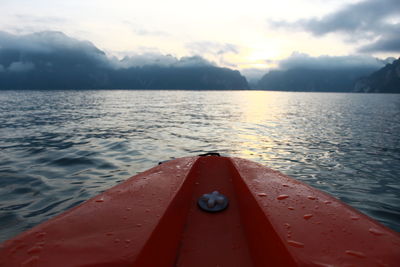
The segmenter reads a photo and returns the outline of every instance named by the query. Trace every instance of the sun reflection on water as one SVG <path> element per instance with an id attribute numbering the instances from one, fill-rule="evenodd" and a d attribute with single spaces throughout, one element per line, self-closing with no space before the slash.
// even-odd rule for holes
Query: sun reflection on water
<path id="1" fill-rule="evenodd" d="M 261 160 L 267 162 L 274 157 L 278 151 L 272 151 L 276 146 L 276 140 L 280 140 L 282 138 L 277 138 L 277 131 L 281 126 L 281 121 L 285 119 L 285 108 L 288 103 L 288 98 L 279 96 L 283 93 L 260 91 L 253 91 L 237 95 L 237 101 L 241 104 L 239 104 L 241 112 L 241 120 L 235 124 L 235 128 L 233 132 L 236 133 L 236 140 L 239 140 L 236 147 L 238 155 L 242 157 Z"/>

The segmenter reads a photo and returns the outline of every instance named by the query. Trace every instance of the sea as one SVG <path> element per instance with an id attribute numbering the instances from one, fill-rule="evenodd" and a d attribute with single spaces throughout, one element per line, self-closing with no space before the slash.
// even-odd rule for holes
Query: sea
<path id="1" fill-rule="evenodd" d="M 51 91 L 22 90 L 18 91 L 0 91 L 0 243 L 74 206 L 136 174 L 156 165 L 161 161 L 208 152 L 218 152 L 226 156 L 240 157 L 258 162 L 282 172 L 332 195 L 396 231 L 400 232 L 400 94 L 306 93 L 294 92 L 248 91 L 85 90 Z"/>

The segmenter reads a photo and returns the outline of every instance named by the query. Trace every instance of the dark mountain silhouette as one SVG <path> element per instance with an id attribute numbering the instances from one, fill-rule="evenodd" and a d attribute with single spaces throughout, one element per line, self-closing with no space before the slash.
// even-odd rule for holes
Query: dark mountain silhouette
<path id="1" fill-rule="evenodd" d="M 277 70 L 271 71 L 263 76 L 256 86 L 257 89 L 265 90 L 288 91 L 301 91 L 305 92 L 309 91 L 316 92 L 351 92 L 356 81 L 361 77 L 369 74 L 376 70 L 376 68 L 370 67 L 322 69 L 301 67 L 297 67 L 286 70 Z"/>
<path id="2" fill-rule="evenodd" d="M 387 64 L 386 66 L 379 70 L 366 77 L 364 77 L 358 80 L 354 87 L 354 92 L 363 92 L 386 93 L 400 93 L 400 58 L 396 60 L 391 64 Z"/>
<path id="3" fill-rule="evenodd" d="M 179 59 L 170 56 L 169 62 L 154 63 L 135 65 L 134 59 L 126 58 L 119 60 L 107 57 L 105 53 L 97 48 L 90 42 L 73 39 L 60 32 L 43 32 L 20 36 L 0 32 L 0 89 L 194 89 L 198 90 L 207 89 L 248 89 L 247 81 L 238 71 L 218 67 L 199 57 L 187 57 Z"/>

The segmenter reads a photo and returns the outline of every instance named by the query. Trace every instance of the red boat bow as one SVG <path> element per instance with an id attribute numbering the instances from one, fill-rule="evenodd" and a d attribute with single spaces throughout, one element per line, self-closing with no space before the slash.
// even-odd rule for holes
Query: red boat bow
<path id="1" fill-rule="evenodd" d="M 365 266 L 400 266 L 400 238 L 398 234 L 329 195 L 271 169 L 245 159 L 213 156 L 201 157 L 187 157 L 167 162 L 135 176 L 76 207 L 2 244 L 0 252 L 0 266 L 135 266 L 139 267 L 184 266 L 196 267 L 213 266 Z M 217 191 L 229 199 L 229 205 L 221 211 L 211 213 L 198 208 L 199 197 Z M 210 207 L 224 202 L 216 196 L 217 202 L 209 202 Z"/>

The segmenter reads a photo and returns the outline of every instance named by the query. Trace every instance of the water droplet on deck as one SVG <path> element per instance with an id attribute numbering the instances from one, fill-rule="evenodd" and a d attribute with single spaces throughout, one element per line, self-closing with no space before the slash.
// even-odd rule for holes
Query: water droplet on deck
<path id="1" fill-rule="evenodd" d="M 329 201 L 324 201 L 325 204 L 331 204 L 333 202 Z"/>
<path id="2" fill-rule="evenodd" d="M 286 195 L 280 195 L 276 198 L 279 200 L 282 200 L 287 198 L 290 196 Z"/>
<path id="3" fill-rule="evenodd" d="M 356 216 L 353 216 L 349 218 L 352 220 L 359 220 L 360 218 Z"/>
<path id="4" fill-rule="evenodd" d="M 150 209 L 146 209 L 145 212 L 150 212 Z"/>
<path id="5" fill-rule="evenodd" d="M 38 238 L 42 238 L 47 234 L 45 232 L 40 232 L 36 234 L 36 237 Z M 18 241 L 20 241 L 19 239 Z"/>
<path id="6" fill-rule="evenodd" d="M 294 207 L 288 207 L 289 210 L 294 210 Z"/>
<path id="7" fill-rule="evenodd" d="M 130 239 L 126 239 L 125 242 L 126 243 L 128 244 L 132 241 Z"/>
<path id="8" fill-rule="evenodd" d="M 22 243 L 20 244 L 15 247 L 14 246 L 15 251 L 16 251 L 23 248 L 27 246 L 26 244 Z"/>
<path id="9" fill-rule="evenodd" d="M 141 227 L 142 225 L 143 224 L 138 224 L 140 223 L 136 224 L 136 227 Z"/>
<path id="10" fill-rule="evenodd" d="M 314 215 L 311 214 L 307 214 L 303 216 L 304 218 L 304 219 L 308 220 L 309 219 Z"/>
<path id="11" fill-rule="evenodd" d="M 317 262 L 313 261 L 315 262 L 312 262 L 312 266 L 319 267 L 334 267 L 334 266 L 328 263 Z M 324 249 L 321 251 L 326 252 L 326 250 Z M 353 266 L 352 264 L 351 266 Z"/>
<path id="12" fill-rule="evenodd" d="M 129 211 L 132 209 L 129 207 L 127 207 L 126 210 Z"/>
<path id="13" fill-rule="evenodd" d="M 389 265 L 380 260 L 378 260 L 375 262 L 379 265 L 377 266 L 384 267 L 389 267 Z"/>
<path id="14" fill-rule="evenodd" d="M 289 185 L 287 184 L 282 184 L 283 187 L 289 187 Z"/>
<path id="15" fill-rule="evenodd" d="M 104 199 L 98 199 L 96 200 L 94 201 L 96 202 L 104 202 Z"/>
<path id="16" fill-rule="evenodd" d="M 258 193 L 258 196 L 262 197 L 266 197 L 268 195 L 265 193 Z"/>
<path id="17" fill-rule="evenodd" d="M 120 241 L 120 239 L 116 239 L 115 238 L 114 243 L 119 243 Z"/>
<path id="18" fill-rule="evenodd" d="M 346 254 L 360 258 L 365 258 L 365 254 L 364 253 L 352 250 L 346 250 L 345 252 Z"/>
<path id="19" fill-rule="evenodd" d="M 23 262 L 22 262 L 21 266 L 35 266 L 36 264 L 39 260 L 40 259 L 39 256 L 32 256 L 32 257 Z"/>
<path id="20" fill-rule="evenodd" d="M 113 234 L 113 232 L 107 232 L 106 235 L 108 236 L 112 236 Z"/>
<path id="21" fill-rule="evenodd" d="M 370 228 L 369 231 L 371 234 L 379 236 L 384 235 L 384 232 L 383 232 L 379 230 L 374 228 Z"/>
<path id="22" fill-rule="evenodd" d="M 303 248 L 304 246 L 304 244 L 300 242 L 292 240 L 287 240 L 287 243 L 291 246 L 299 248 Z"/>
<path id="23" fill-rule="evenodd" d="M 313 196 L 308 196 L 307 198 L 311 200 L 315 200 L 317 198 Z"/>
<path id="24" fill-rule="evenodd" d="M 31 248 L 26 252 L 29 254 L 33 254 L 41 252 L 43 248 L 40 246 L 35 246 Z"/>

